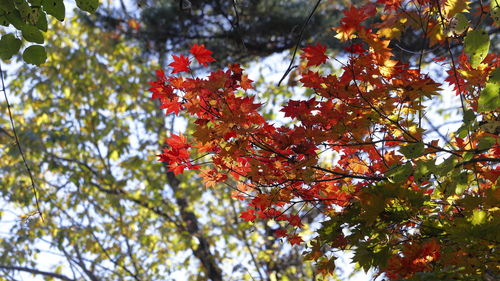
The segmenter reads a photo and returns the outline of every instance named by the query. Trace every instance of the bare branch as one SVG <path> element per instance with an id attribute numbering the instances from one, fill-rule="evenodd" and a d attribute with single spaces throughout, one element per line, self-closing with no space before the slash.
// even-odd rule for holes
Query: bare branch
<path id="1" fill-rule="evenodd" d="M 19 271 L 31 273 L 37 275 L 41 275 L 67 281 L 75 281 L 75 279 L 70 278 L 64 275 L 52 272 L 44 271 L 32 268 L 18 266 L 0 265 L 0 269 L 9 270 Z"/>

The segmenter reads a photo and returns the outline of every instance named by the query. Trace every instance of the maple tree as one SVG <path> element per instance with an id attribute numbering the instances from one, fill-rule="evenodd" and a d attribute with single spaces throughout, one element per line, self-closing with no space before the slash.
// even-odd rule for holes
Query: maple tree
<path id="1" fill-rule="evenodd" d="M 500 147 L 498 143 L 500 62 L 498 54 L 490 53 L 489 30 L 498 26 L 499 4 L 493 0 L 489 6 L 481 3 L 477 10 L 471 9 L 468 1 L 452 0 L 381 0 L 345 10 L 339 25 L 333 28 L 349 55 L 338 76 L 322 70 L 322 64 L 336 59 L 327 55 L 325 46 L 318 44 L 303 48 L 300 81 L 312 94 L 308 100 L 289 100 L 280 110 L 292 121 L 284 124 L 264 118 L 259 110 L 262 106 L 253 90 L 252 82 L 238 64 L 230 64 L 226 70 L 216 70 L 203 78 L 195 77 L 190 65 L 195 61 L 204 66 L 215 59 L 203 45 L 194 45 L 190 52 L 192 56 L 173 56 L 172 72 L 181 74 L 168 76 L 160 69 L 150 90 L 167 113 L 185 113 L 195 119 L 193 133 L 189 135 L 172 134 L 159 158 L 176 174 L 196 169 L 208 188 L 223 183 L 232 187 L 234 197 L 248 203 L 248 208 L 240 214 L 241 219 L 252 222 L 273 220 L 280 226 L 274 229 L 274 235 L 288 240 L 291 245 L 307 243 L 306 258 L 316 261 L 318 272 L 333 273 L 337 251 L 353 250 L 355 262 L 366 270 L 372 268 L 391 279 L 456 279 L 479 280 L 498 277 L 499 203 Z M 424 59 L 432 59 L 461 101 L 462 125 L 446 139 L 433 139 L 421 123 L 423 117 L 429 110 L 427 103 L 436 98 L 447 85 L 430 77 L 422 68 Z M 425 57 L 424 47 L 409 63 L 396 60 L 389 45 L 409 29 L 417 31 L 429 46 L 447 50 L 444 57 Z M 320 210 L 324 221 L 311 239 L 301 236 L 302 218 L 313 210 Z M 478 22 L 469 22 L 470 14 L 479 13 Z M 381 20 L 372 24 L 366 22 L 378 14 Z"/>
<path id="2" fill-rule="evenodd" d="M 290 248 L 288 244 L 273 238 L 265 221 L 255 222 L 255 229 L 244 229 L 239 213 L 247 208 L 244 201 L 234 200 L 228 186 L 205 189 L 201 180 L 192 173 L 175 174 L 153 160 L 166 130 L 179 133 L 171 127 L 181 118 L 173 114 L 166 117 L 144 93 L 144 85 L 155 76 L 149 71 L 160 67 L 157 58 L 169 50 L 162 50 L 151 59 L 146 59 L 142 47 L 132 43 L 118 30 L 110 32 L 90 25 L 79 16 L 51 26 L 47 34 L 48 61 L 37 68 L 24 63 L 7 66 L 2 64 L 3 75 L 18 136 L 35 181 L 36 193 L 30 188 L 30 180 L 15 142 L 5 100 L 1 98 L 0 107 L 4 109 L 0 115 L 0 192 L 2 200 L 0 211 L 0 279 L 11 280 L 166 280 L 253 280 L 311 280 L 314 272 L 310 262 L 304 261 L 300 247 Z M 36 194 L 40 203 L 39 211 L 34 205 Z"/>

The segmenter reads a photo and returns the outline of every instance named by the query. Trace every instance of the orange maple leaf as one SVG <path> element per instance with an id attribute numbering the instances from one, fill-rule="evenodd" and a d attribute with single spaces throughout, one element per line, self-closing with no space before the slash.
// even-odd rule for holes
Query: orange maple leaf
<path id="1" fill-rule="evenodd" d="M 253 89 L 253 87 L 251 83 L 254 81 L 249 79 L 248 80 L 248 75 L 242 75 L 241 78 L 240 85 L 244 90 Z"/>
<path id="2" fill-rule="evenodd" d="M 303 243 L 303 239 L 300 236 L 295 234 L 296 235 L 291 235 L 288 237 L 288 241 L 289 241 L 291 245 L 299 245 L 302 241 Z"/>

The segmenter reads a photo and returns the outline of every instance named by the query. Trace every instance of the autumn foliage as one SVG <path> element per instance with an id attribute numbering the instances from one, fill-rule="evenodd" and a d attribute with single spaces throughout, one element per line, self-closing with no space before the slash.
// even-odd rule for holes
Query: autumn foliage
<path id="1" fill-rule="evenodd" d="M 498 4 L 480 5 L 478 10 L 472 10 L 468 1 L 380 0 L 374 3 L 347 9 L 339 25 L 333 29 L 349 54 L 339 75 L 328 74 L 321 66 L 336 58 L 329 57 L 326 46 L 314 44 L 303 49 L 300 83 L 314 93 L 309 99 L 287 101 L 280 110 L 291 121 L 284 126 L 263 117 L 251 81 L 239 65 L 234 64 L 203 77 L 195 77 L 191 67 L 195 61 L 202 67 L 213 61 L 212 53 L 201 45 L 193 45 L 188 56 L 173 56 L 172 76 L 159 69 L 150 89 L 167 114 L 183 112 L 194 118 L 194 132 L 188 136 L 172 134 L 159 158 L 176 174 L 195 169 L 209 188 L 219 183 L 232 186 L 235 197 L 248 203 L 248 209 L 240 214 L 244 221 L 273 220 L 281 225 L 274 234 L 294 244 L 308 243 L 307 258 L 316 262 L 318 271 L 325 274 L 334 271 L 337 250 L 353 250 L 355 261 L 365 269 L 371 268 L 393 280 L 428 276 L 429 280 L 463 278 L 472 280 L 498 275 L 499 207 L 500 191 L 498 187 L 500 147 L 498 143 L 499 112 L 500 56 L 489 52 L 489 29 L 498 25 Z M 461 100 L 462 126 L 444 139 L 431 139 L 421 123 L 429 100 L 437 98 L 441 90 L 451 86 Z M 444 57 L 434 57 L 417 52 L 408 64 L 397 60 L 390 45 L 408 29 L 417 30 L 430 47 L 444 49 Z M 300 233 L 304 226 L 303 217 L 319 209 L 322 225 L 308 242 Z M 423 60 L 440 69 L 448 85 L 437 82 L 421 69 Z M 479 13 L 479 22 L 468 22 L 471 13 Z M 381 19 L 369 25 L 365 21 L 374 17 Z"/>

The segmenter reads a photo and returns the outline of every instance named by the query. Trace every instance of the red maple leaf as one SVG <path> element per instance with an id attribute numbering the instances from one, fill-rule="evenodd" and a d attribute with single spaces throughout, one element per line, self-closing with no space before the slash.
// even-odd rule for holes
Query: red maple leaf
<path id="1" fill-rule="evenodd" d="M 170 66 L 174 68 L 175 69 L 171 72 L 174 73 L 186 72 L 190 71 L 190 70 L 189 66 L 191 62 L 188 57 L 186 57 L 181 54 L 182 55 L 178 56 L 173 55 L 174 62 L 171 63 L 167 66 Z"/>
<path id="2" fill-rule="evenodd" d="M 194 44 L 190 50 L 190 53 L 194 55 L 195 59 L 201 64 L 207 67 L 207 63 L 215 61 L 215 59 L 209 55 L 213 54 L 211 53 L 213 52 L 205 48 L 204 44 L 200 45 Z"/>
<path id="3" fill-rule="evenodd" d="M 173 88 L 169 85 L 165 85 L 165 83 L 161 81 L 157 82 L 150 82 L 151 88 L 149 89 L 152 93 L 152 95 L 151 99 L 170 99 L 175 97 L 175 95 L 173 91 Z"/>
<path id="4" fill-rule="evenodd" d="M 369 5 L 366 5 L 358 9 L 353 6 L 349 9 L 344 10 L 344 18 L 341 19 L 341 25 L 343 25 L 356 28 L 366 19 L 371 15 L 373 15 L 373 6 Z"/>
<path id="5" fill-rule="evenodd" d="M 170 171 L 174 172 L 174 175 L 182 174 L 187 167 L 187 165 L 175 163 L 176 162 L 173 162 L 168 164 L 169 170 Z"/>
<path id="6" fill-rule="evenodd" d="M 299 81 L 303 83 L 304 85 L 304 87 L 315 88 L 322 88 L 321 84 L 324 82 L 324 81 L 320 75 L 317 72 L 309 71 L 306 73 L 302 73 L 302 77 Z"/>
<path id="7" fill-rule="evenodd" d="M 304 225 L 301 222 L 301 218 L 297 215 L 290 215 L 288 219 L 288 220 L 290 223 L 290 225 L 295 226 L 301 227 Z"/>
<path id="8" fill-rule="evenodd" d="M 350 46 L 344 47 L 342 48 L 346 51 L 350 53 L 357 54 L 361 54 L 365 52 L 366 51 L 361 43 L 357 44 L 351 44 Z"/>
<path id="9" fill-rule="evenodd" d="M 283 106 L 283 107 L 280 111 L 285 113 L 285 117 L 297 118 L 297 117 L 306 115 L 311 113 L 312 110 L 314 110 L 317 104 L 316 100 L 313 98 L 309 99 L 311 100 L 305 101 L 300 101 L 290 100 L 287 105 Z"/>
<path id="10" fill-rule="evenodd" d="M 287 230 L 285 229 L 276 229 L 274 233 L 275 237 L 287 237 L 288 233 L 287 235 Z"/>
<path id="11" fill-rule="evenodd" d="M 385 4 L 385 8 L 384 9 L 385 11 L 390 10 L 388 11 L 392 10 L 396 11 L 401 5 L 401 0 L 377 0 L 377 3 Z"/>
<path id="12" fill-rule="evenodd" d="M 155 72 L 158 79 L 160 79 L 165 80 L 166 76 L 165 78 L 165 74 L 163 70 L 161 69 L 157 70 Z"/>
<path id="13" fill-rule="evenodd" d="M 256 215 L 254 213 L 254 209 L 249 209 L 249 210 L 245 212 L 241 212 L 240 217 L 246 221 L 254 221 L 256 219 Z"/>
<path id="14" fill-rule="evenodd" d="M 324 46 L 319 43 L 316 46 L 310 45 L 302 50 L 305 52 L 301 55 L 301 58 L 305 58 L 308 60 L 307 65 L 308 66 L 316 66 L 325 63 L 328 58 L 325 54 L 326 50 L 326 46 Z"/>
<path id="15" fill-rule="evenodd" d="M 177 134 L 172 134 L 169 138 L 165 139 L 166 142 L 168 146 L 179 149 L 184 149 L 190 146 L 187 142 L 187 138 L 183 135 L 182 134 L 176 135 Z"/>
<path id="16" fill-rule="evenodd" d="M 289 241 L 291 245 L 298 245 L 302 242 L 303 242 L 302 238 L 298 235 L 294 234 L 296 235 L 291 235 L 288 237 L 288 241 Z"/>
<path id="17" fill-rule="evenodd" d="M 177 116 L 179 112 L 183 107 L 183 104 L 179 102 L 178 103 L 178 99 L 161 99 L 161 104 L 160 108 L 162 109 L 166 109 L 165 115 L 166 114 L 167 115 L 171 113 L 175 113 Z"/>

